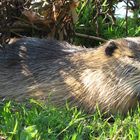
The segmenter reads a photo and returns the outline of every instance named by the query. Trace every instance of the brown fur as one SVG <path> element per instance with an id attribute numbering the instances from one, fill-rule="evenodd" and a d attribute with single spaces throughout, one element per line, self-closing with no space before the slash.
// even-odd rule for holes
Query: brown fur
<path id="1" fill-rule="evenodd" d="M 33 54 L 28 53 L 28 45 L 25 50 L 25 39 L 19 46 L 23 46 L 24 49 L 19 51 L 15 55 L 12 51 L 12 55 L 5 55 L 9 57 L 2 56 L 3 50 L 1 53 L 1 57 L 4 61 L 0 61 L 0 98 L 13 99 L 21 101 L 25 100 L 27 98 L 33 98 L 42 100 L 49 101 L 57 105 L 65 105 L 66 101 L 67 101 L 72 105 L 80 107 L 85 109 L 86 111 L 91 112 L 95 111 L 97 105 L 102 112 L 106 112 L 110 114 L 114 114 L 118 112 L 125 114 L 139 102 L 140 92 L 140 41 L 139 43 L 140 38 L 127 38 L 125 39 L 111 40 L 96 49 L 85 49 L 83 48 L 77 49 L 73 52 L 69 51 L 76 46 L 66 49 L 68 47 L 63 47 L 59 49 L 51 50 L 49 47 L 42 50 L 44 51 L 52 53 L 53 58 L 49 58 L 50 54 L 46 53 L 42 53 L 42 56 L 38 54 Z M 8 45 L 4 51 L 4 52 L 11 53 Z M 6 60 L 11 60 L 10 63 L 14 60 L 16 63 L 9 65 L 9 61 Z M 9 47 L 14 48 L 15 44 Z M 41 48 L 41 46 L 37 46 L 37 48 Z M 61 53 L 63 52 L 68 52 L 70 53 Z M 28 57 L 22 57 L 24 56 L 30 56 Z M 52 48 L 53 46 L 53 40 L 52 43 Z M 59 54 L 57 57 L 57 52 Z M 16 47 L 18 48 L 18 44 Z M 12 58 L 19 58 L 15 59 Z"/>

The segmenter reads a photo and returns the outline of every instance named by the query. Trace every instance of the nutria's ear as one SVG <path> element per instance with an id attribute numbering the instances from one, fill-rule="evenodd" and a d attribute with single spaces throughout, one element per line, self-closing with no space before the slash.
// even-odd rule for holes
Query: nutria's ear
<path id="1" fill-rule="evenodd" d="M 112 41 L 108 43 L 105 49 L 105 54 L 108 56 L 112 56 L 114 52 L 117 48 L 117 44 L 116 46 L 115 42 Z"/>

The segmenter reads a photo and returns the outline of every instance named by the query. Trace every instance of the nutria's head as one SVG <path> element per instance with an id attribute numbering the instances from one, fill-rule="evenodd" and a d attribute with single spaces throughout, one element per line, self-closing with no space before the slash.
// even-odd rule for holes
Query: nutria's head
<path id="1" fill-rule="evenodd" d="M 128 56 L 132 56 L 133 54 L 132 50 L 130 49 L 127 41 L 125 40 L 111 40 L 101 46 L 100 48 L 99 46 L 99 48 L 100 52 L 101 50 L 100 49 L 104 49 L 102 50 L 103 52 L 104 50 L 104 55 L 109 57 L 119 57 L 127 55 Z"/>
<path id="2" fill-rule="evenodd" d="M 87 97 L 87 102 L 91 103 L 91 106 L 95 101 L 95 105 L 97 103 L 100 109 L 104 112 L 114 113 L 119 112 L 124 114 L 129 110 L 134 107 L 136 107 L 136 103 L 140 101 L 140 43 L 132 38 L 126 38 L 124 39 L 111 40 L 97 48 L 92 56 L 92 64 L 91 61 L 88 65 L 89 69 L 85 70 L 83 75 L 82 78 L 84 86 L 89 93 L 90 96 Z M 91 100 L 88 99 L 90 97 Z M 91 65 L 92 67 L 89 66 Z"/>
<path id="3" fill-rule="evenodd" d="M 107 43 L 103 45 L 104 50 L 105 49 L 104 51 L 106 56 L 110 57 L 112 56 L 117 58 L 122 57 L 137 58 L 137 59 L 140 58 L 140 38 L 137 38 L 137 41 L 135 37 L 134 39 L 132 38 L 125 38 L 127 39 L 123 39 L 111 40 L 107 42 Z"/>

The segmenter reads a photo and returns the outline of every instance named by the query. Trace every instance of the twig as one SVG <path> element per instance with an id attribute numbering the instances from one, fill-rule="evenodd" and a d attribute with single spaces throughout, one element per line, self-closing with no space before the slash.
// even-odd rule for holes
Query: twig
<path id="1" fill-rule="evenodd" d="M 76 36 L 82 37 L 90 39 L 97 40 L 104 42 L 108 41 L 102 38 L 89 35 L 79 33 L 75 33 Z"/>
<path id="2" fill-rule="evenodd" d="M 12 33 L 19 37 L 24 38 L 22 37 L 26 37 L 18 33 L 11 30 L 10 29 L 11 33 Z"/>
<path id="3" fill-rule="evenodd" d="M 126 5 L 126 13 L 125 17 L 126 25 L 126 32 L 125 30 L 126 33 L 126 37 L 128 34 L 128 6 L 129 0 L 127 0 Z"/>

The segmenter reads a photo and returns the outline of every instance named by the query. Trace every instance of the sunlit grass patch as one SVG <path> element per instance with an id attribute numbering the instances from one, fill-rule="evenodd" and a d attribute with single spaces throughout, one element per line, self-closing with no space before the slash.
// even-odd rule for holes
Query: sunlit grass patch
<path id="1" fill-rule="evenodd" d="M 125 118 L 119 115 L 113 116 L 113 121 L 109 121 L 109 118 L 104 118 L 98 111 L 92 114 L 87 114 L 80 110 L 75 107 L 71 108 L 67 105 L 62 108 L 57 108 L 50 105 L 48 106 L 32 100 L 31 102 L 26 104 L 24 103 L 21 104 L 9 101 L 2 104 L 0 104 L 0 137 L 3 137 L 3 139 L 14 140 L 59 140 L 57 139 L 66 140 L 90 140 L 97 139 L 101 140 L 106 139 L 114 139 L 112 140 L 121 139 L 129 139 L 133 140 L 140 139 L 140 107 L 133 113 L 129 113 Z"/>

